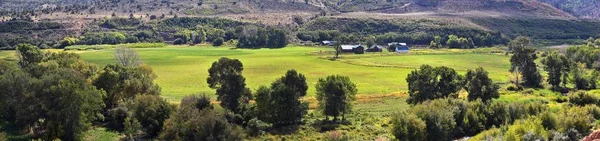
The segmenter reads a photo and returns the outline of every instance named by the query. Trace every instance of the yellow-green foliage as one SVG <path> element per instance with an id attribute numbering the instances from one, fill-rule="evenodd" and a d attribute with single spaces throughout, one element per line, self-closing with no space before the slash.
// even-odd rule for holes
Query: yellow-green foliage
<path id="1" fill-rule="evenodd" d="M 564 132 L 570 129 L 574 129 L 576 130 L 581 134 L 585 135 L 589 133 L 592 126 L 593 125 L 591 125 L 594 120 L 593 116 L 588 112 L 588 108 L 584 107 L 575 106 L 573 107 L 567 107 L 563 108 L 563 110 L 558 113 L 558 117 L 561 119 L 559 123 L 560 126 L 559 131 Z"/>
<path id="2" fill-rule="evenodd" d="M 532 137 L 536 139 L 540 139 L 547 140 L 549 135 L 549 132 L 544 128 L 542 124 L 542 120 L 538 118 L 528 118 L 528 119 L 516 121 L 513 125 L 509 126 L 508 129 L 504 135 L 504 140 L 509 141 L 519 141 L 523 140 L 527 136 L 533 135 Z"/>
<path id="3" fill-rule="evenodd" d="M 493 128 L 486 130 L 473 137 L 468 140 L 470 141 L 502 141 L 502 139 L 503 133 L 501 129 L 497 128 Z"/>

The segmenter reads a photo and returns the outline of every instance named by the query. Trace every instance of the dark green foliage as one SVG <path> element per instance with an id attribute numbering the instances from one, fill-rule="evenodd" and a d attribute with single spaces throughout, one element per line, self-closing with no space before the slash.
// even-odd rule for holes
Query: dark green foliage
<path id="1" fill-rule="evenodd" d="M 332 40 L 336 37 L 340 35 L 340 32 L 336 30 L 319 30 L 315 31 L 302 31 L 300 32 L 296 35 L 298 39 L 305 41 L 319 42 L 322 41 L 328 40 Z"/>
<path id="2" fill-rule="evenodd" d="M 181 103 L 178 110 L 165 122 L 163 130 L 159 138 L 161 140 L 175 140 L 179 141 L 198 140 L 228 141 L 234 141 L 243 140 L 244 135 L 242 129 L 236 125 L 228 123 L 226 119 L 222 114 L 209 108 L 201 109 L 197 109 L 198 102 L 203 101 L 194 96 L 184 98 Z"/>
<path id="3" fill-rule="evenodd" d="M 455 94 L 461 89 L 462 85 L 462 79 L 453 69 L 446 67 L 438 67 L 434 68 L 428 65 L 422 65 L 419 70 L 415 70 L 410 73 L 406 79 L 408 83 L 409 91 L 409 97 L 406 101 L 411 104 L 417 104 L 429 100 L 440 98 L 444 98 L 448 97 L 455 98 L 459 95 Z"/>
<path id="4" fill-rule="evenodd" d="M 21 44 L 17 46 L 17 51 L 18 51 L 17 55 L 19 58 L 19 65 L 23 68 L 29 67 L 29 66 L 40 63 L 42 60 L 44 56 L 43 57 L 44 54 L 43 53 L 39 48 L 29 44 Z"/>
<path id="5" fill-rule="evenodd" d="M 503 124 L 507 123 L 510 121 L 509 116 L 508 105 L 505 103 L 499 102 L 494 102 L 496 101 L 489 103 L 485 108 L 484 113 L 486 118 L 487 116 L 485 127 L 487 128 L 498 127 Z"/>
<path id="6" fill-rule="evenodd" d="M 271 125 L 262 121 L 257 119 L 258 118 L 254 118 L 250 120 L 249 121 L 247 127 L 246 127 L 248 135 L 253 136 L 257 136 L 261 135 L 265 133 L 264 130 L 271 126 Z"/>
<path id="7" fill-rule="evenodd" d="M 474 70 L 468 70 L 467 74 L 465 76 L 465 90 L 469 93 L 468 96 L 469 101 L 474 101 L 472 100 L 480 99 L 485 102 L 486 102 L 499 97 L 498 89 L 501 88 L 496 84 L 494 84 L 492 80 L 488 77 L 488 72 L 484 70 L 484 69 L 480 67 L 473 71 Z"/>
<path id="8" fill-rule="evenodd" d="M 591 36 L 596 36 L 600 31 L 600 25 L 597 21 L 585 20 L 570 20 L 554 19 L 532 18 L 491 18 L 487 17 L 485 18 L 471 18 L 472 21 L 477 24 L 488 28 L 495 31 L 499 31 L 508 36 L 513 38 L 519 36 L 526 36 L 535 39 L 584 39 Z"/>
<path id="9" fill-rule="evenodd" d="M 276 48 L 280 48 L 285 47 L 288 43 L 286 36 L 286 34 L 283 30 L 274 28 L 266 28 L 254 26 L 245 26 L 240 34 L 239 32 L 239 37 L 237 47 L 240 48 L 259 48 L 263 47 Z"/>
<path id="10" fill-rule="evenodd" d="M 298 73 L 294 70 L 289 70 L 286 75 L 273 82 L 270 88 L 263 86 L 258 89 L 256 95 L 256 102 L 257 114 L 260 120 L 265 121 L 279 127 L 289 125 L 297 124 L 301 122 L 303 115 L 307 114 L 308 107 L 308 103 L 301 101 L 301 98 L 306 95 L 306 92 L 308 88 L 304 75 Z"/>
<path id="11" fill-rule="evenodd" d="M 33 22 L 20 20 L 16 20 L 14 21 L 0 22 L 0 33 L 15 32 L 15 33 L 25 31 L 48 30 L 46 29 L 58 29 L 62 28 L 62 25 L 58 23 L 54 22 Z"/>
<path id="12" fill-rule="evenodd" d="M 564 86 L 566 86 L 567 80 L 569 73 L 571 65 L 570 61 L 566 56 L 557 54 L 558 53 L 552 52 L 554 53 L 551 53 L 544 59 L 540 62 L 545 65 L 544 68 L 548 73 L 548 80 L 547 80 L 552 86 L 556 88 L 560 87 L 561 82 Z"/>
<path id="13" fill-rule="evenodd" d="M 303 31 L 300 31 L 297 35 L 298 38 L 305 41 L 309 40 L 315 42 L 332 39 L 337 36 L 320 36 L 326 34 L 316 34 L 322 32 L 336 33 L 334 35 L 343 35 L 364 37 L 372 35 L 376 37 L 376 43 L 381 44 L 386 44 L 392 42 L 405 42 L 409 44 L 429 45 L 436 35 L 442 37 L 441 43 L 445 44 L 451 34 L 468 39 L 472 39 L 475 46 L 482 47 L 508 43 L 508 39 L 498 32 L 488 31 L 473 28 L 443 21 L 422 19 L 418 20 L 410 20 L 406 19 L 402 20 L 361 19 L 353 18 L 330 18 L 322 17 L 314 20 L 303 25 Z M 371 5 L 371 3 L 364 5 Z"/>
<path id="14" fill-rule="evenodd" d="M 224 41 L 224 39 L 220 37 L 221 38 L 216 38 L 216 39 L 212 41 L 212 45 L 215 46 L 219 46 L 223 45 Z"/>
<path id="15" fill-rule="evenodd" d="M 427 140 L 431 141 L 446 140 L 450 140 L 454 139 L 454 132 L 457 126 L 456 120 L 453 118 L 456 116 L 455 113 L 460 112 L 451 104 L 450 99 L 440 99 L 436 100 L 430 101 L 414 106 L 412 110 L 416 115 L 426 123 Z"/>
<path id="16" fill-rule="evenodd" d="M 404 141 L 424 141 L 427 139 L 426 126 L 425 122 L 415 115 L 410 113 L 402 112 L 393 116 L 392 123 L 393 126 L 392 131 L 393 135 L 395 136 L 397 140 Z"/>
<path id="17" fill-rule="evenodd" d="M 473 136 L 484 130 L 485 128 L 486 121 L 487 119 L 484 113 L 485 109 L 485 107 L 484 103 L 480 100 L 475 100 L 477 101 L 472 101 L 468 106 L 463 119 L 459 126 L 466 136 Z"/>
<path id="18" fill-rule="evenodd" d="M 137 94 L 150 95 L 160 95 L 160 87 L 152 81 L 157 77 L 149 66 L 143 65 L 135 67 L 126 67 L 119 65 L 108 64 L 104 68 L 93 81 L 94 86 L 105 91 L 107 95 L 106 96 L 104 101 L 107 109 L 110 109 L 118 106 L 120 102 L 125 101 L 123 100 L 134 98 Z"/>
<path id="19" fill-rule="evenodd" d="M 153 95 L 138 95 L 133 100 L 130 105 L 127 106 L 132 113 L 132 117 L 139 122 L 144 132 L 144 137 L 149 138 L 153 138 L 157 136 L 160 132 L 163 126 L 164 121 L 168 119 L 170 115 L 173 110 L 170 104 L 165 100 L 159 96 Z"/>
<path id="20" fill-rule="evenodd" d="M 511 50 L 513 54 L 510 59 L 511 67 L 510 71 L 513 72 L 517 71 L 522 75 L 523 79 L 523 85 L 527 87 L 541 87 L 542 77 L 537 69 L 536 63 L 534 62 L 537 57 L 535 53 L 535 49 L 529 48 L 527 47 L 529 43 L 529 39 L 525 37 L 519 37 L 509 43 L 509 50 Z M 521 82 L 516 82 L 519 83 Z"/>
<path id="21" fill-rule="evenodd" d="M 230 59 L 224 57 L 213 63 L 211 67 L 208 71 L 210 76 L 207 78 L 207 82 L 212 89 L 216 89 L 216 94 L 218 95 L 217 100 L 221 101 L 220 105 L 224 108 L 228 109 L 234 112 L 238 110 L 240 103 L 248 103 L 251 97 L 250 90 L 246 88 L 245 79 L 242 75 L 243 65 L 239 60 L 235 59 Z"/>
<path id="22" fill-rule="evenodd" d="M 315 86 L 317 93 L 317 99 L 319 102 L 319 108 L 328 120 L 328 116 L 333 116 L 335 121 L 340 114 L 343 121 L 347 113 L 351 112 L 352 108 L 352 103 L 355 99 L 355 96 L 357 92 L 356 85 L 350 81 L 349 77 L 337 75 L 327 76 L 324 80 L 323 78 L 319 79 Z"/>
<path id="23" fill-rule="evenodd" d="M 577 92 L 569 93 L 568 98 L 570 103 L 573 104 L 580 106 L 591 105 L 589 104 L 593 105 L 600 104 L 597 102 L 600 102 L 598 98 L 598 97 L 595 96 L 584 91 L 579 91 Z"/>
<path id="24" fill-rule="evenodd" d="M 15 64 L 4 63 L 0 63 L 3 67 L 0 76 L 0 100 L 2 109 L 0 115 L 2 119 L 12 124 L 18 125 L 19 130 L 26 130 L 30 127 L 36 126 L 37 130 L 29 130 L 34 139 L 49 140 L 61 139 L 62 140 L 83 140 L 82 135 L 90 126 L 93 121 L 101 120 L 101 112 L 103 107 L 102 98 L 104 95 L 103 91 L 97 89 L 88 82 L 89 77 L 83 73 L 87 67 L 75 67 L 78 66 L 86 66 L 84 61 L 83 63 L 76 54 L 62 53 L 53 53 L 46 56 L 32 57 L 43 54 L 35 47 L 22 46 L 18 52 L 22 59 L 28 59 L 19 61 L 23 68 L 16 67 Z M 37 76 L 33 77 L 29 72 L 35 72 Z"/>

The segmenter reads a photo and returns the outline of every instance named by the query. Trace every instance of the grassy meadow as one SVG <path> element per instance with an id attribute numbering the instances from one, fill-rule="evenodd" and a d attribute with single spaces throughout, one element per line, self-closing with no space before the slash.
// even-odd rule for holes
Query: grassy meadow
<path id="1" fill-rule="evenodd" d="M 527 89 L 521 92 L 514 92 L 506 91 L 506 84 L 511 76 L 508 71 L 510 67 L 509 56 L 505 55 L 501 48 L 487 48 L 463 50 L 459 49 L 413 49 L 409 54 L 399 54 L 386 52 L 378 53 L 368 53 L 360 55 L 352 54 L 342 54 L 338 60 L 331 60 L 333 49 L 328 47 L 304 46 L 290 46 L 280 49 L 236 49 L 229 47 L 191 46 L 168 46 L 159 48 L 135 48 L 144 63 L 152 67 L 158 77 L 155 82 L 162 87 L 162 96 L 173 103 L 179 103 L 180 99 L 191 94 L 205 93 L 216 97 L 213 90 L 209 88 L 206 82 L 209 66 L 221 57 L 238 58 L 244 65 L 243 74 L 246 78 L 247 85 L 254 91 L 261 85 L 268 85 L 276 79 L 282 76 L 288 69 L 294 69 L 306 76 L 309 87 L 308 96 L 304 99 L 310 103 L 310 108 L 314 109 L 317 105 L 314 86 L 318 79 L 331 75 L 342 75 L 349 76 L 353 82 L 357 84 L 359 92 L 352 113 L 348 116 L 351 124 L 338 126 L 335 131 L 319 131 L 324 128 L 315 123 L 322 117 L 320 113 L 311 111 L 306 116 L 306 124 L 300 125 L 297 134 L 271 134 L 248 139 L 253 140 L 321 140 L 334 136 L 343 136 L 355 140 L 376 140 L 380 138 L 394 138 L 389 130 L 391 115 L 410 107 L 406 102 L 407 83 L 405 79 L 411 71 L 419 68 L 423 64 L 452 67 L 463 74 L 469 69 L 484 67 L 495 82 L 504 84 L 500 90 L 501 96 L 498 101 L 513 102 L 543 101 L 549 104 L 551 108 L 557 110 L 564 105 L 553 100 L 562 97 L 557 93 L 543 89 Z M 83 59 L 101 66 L 115 62 L 113 58 L 114 49 L 111 47 L 99 50 L 68 50 L 71 52 L 80 54 Z M 105 130 L 107 129 L 100 127 L 87 132 L 85 138 L 91 140 L 118 140 L 123 134 Z M 15 51 L 0 51 L 0 58 L 16 59 Z M 63 50 L 51 49 L 46 51 L 56 52 Z M 460 97 L 466 97 L 466 92 L 462 91 Z M 596 90 L 593 94 L 600 95 Z"/>
<path id="2" fill-rule="evenodd" d="M 162 96 L 174 103 L 186 95 L 201 93 L 211 94 L 215 91 L 209 88 L 206 82 L 210 65 L 221 57 L 238 58 L 244 65 L 243 75 L 245 76 L 248 87 L 255 91 L 260 85 L 267 85 L 284 74 L 288 69 L 294 69 L 306 75 L 309 86 L 308 96 L 311 97 L 315 95 L 314 85 L 318 79 L 335 74 L 348 76 L 358 85 L 359 95 L 384 95 L 404 93 L 408 88 L 405 79 L 408 73 L 423 64 L 429 64 L 435 66 L 448 66 L 454 68 L 463 73 L 468 69 L 473 69 L 480 66 L 489 70 L 492 77 L 495 81 L 506 81 L 509 75 L 508 70 L 510 66 L 508 56 L 496 54 L 461 53 L 453 53 L 453 50 L 418 50 L 411 54 L 400 55 L 393 53 L 370 53 L 362 55 L 342 54 L 340 59 L 336 61 L 329 60 L 331 48 L 319 47 L 306 47 L 294 46 L 281 49 L 234 49 L 226 47 L 215 48 L 206 46 L 200 47 L 178 46 L 172 46 L 164 48 L 136 48 L 144 63 L 150 65 L 158 76 L 156 82 L 162 87 Z M 112 49 L 84 51 L 72 51 L 80 54 L 84 60 L 97 64 L 101 66 L 114 62 Z"/>

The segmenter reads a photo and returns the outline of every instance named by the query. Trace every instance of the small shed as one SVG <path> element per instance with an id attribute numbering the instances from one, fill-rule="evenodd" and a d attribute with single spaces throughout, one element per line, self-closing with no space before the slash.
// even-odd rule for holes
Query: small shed
<path id="1" fill-rule="evenodd" d="M 405 43 L 399 43 L 395 50 L 395 52 L 400 53 L 408 53 L 410 49 L 408 45 Z"/>
<path id="2" fill-rule="evenodd" d="M 382 52 L 383 48 L 383 46 L 378 45 L 374 45 L 370 47 L 365 51 L 370 52 Z"/>
<path id="3" fill-rule="evenodd" d="M 355 46 L 353 49 L 353 52 L 356 54 L 364 54 L 365 50 L 365 48 L 361 45 L 357 45 L 359 46 Z"/>

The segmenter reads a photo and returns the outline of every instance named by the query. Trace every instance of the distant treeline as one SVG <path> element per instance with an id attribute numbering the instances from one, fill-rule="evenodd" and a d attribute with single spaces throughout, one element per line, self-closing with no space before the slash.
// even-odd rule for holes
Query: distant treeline
<path id="1" fill-rule="evenodd" d="M 297 35 L 300 40 L 316 42 L 326 40 L 338 40 L 342 42 L 352 43 L 363 42 L 369 38 L 375 38 L 376 43 L 381 44 L 392 42 L 405 42 L 411 44 L 417 44 L 426 45 L 433 41 L 435 36 L 439 36 L 442 38 L 441 42 L 445 44 L 451 35 L 467 38 L 472 40 L 475 46 L 482 47 L 508 43 L 509 39 L 499 32 L 490 31 L 459 25 L 456 23 L 446 23 L 441 21 L 431 20 L 415 20 L 393 21 L 387 20 L 365 19 L 323 18 L 319 18 L 310 23 L 306 24 Z"/>
<path id="2" fill-rule="evenodd" d="M 471 20 L 477 24 L 488 28 L 495 31 L 499 31 L 506 35 L 511 37 L 522 36 L 526 36 L 535 39 L 586 39 L 590 37 L 595 37 L 600 36 L 600 22 L 595 21 L 577 20 L 569 20 L 547 19 L 521 19 L 515 18 L 511 19 L 507 18 L 472 18 Z"/>

